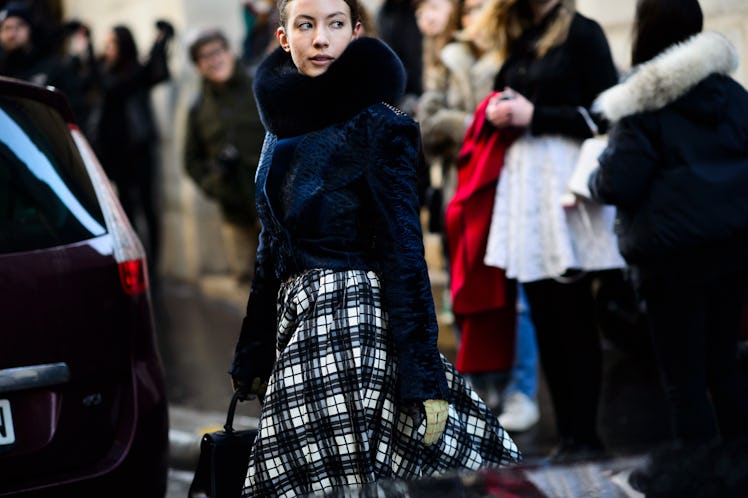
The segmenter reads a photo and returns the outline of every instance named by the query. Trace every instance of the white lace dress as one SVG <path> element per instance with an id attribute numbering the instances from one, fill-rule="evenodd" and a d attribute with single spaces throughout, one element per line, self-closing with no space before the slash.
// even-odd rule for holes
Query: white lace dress
<path id="1" fill-rule="evenodd" d="M 613 230 L 616 208 L 585 201 L 569 208 L 562 207 L 562 197 L 566 190 L 566 184 L 574 169 L 580 146 L 579 141 L 560 136 L 533 136 L 525 134 L 514 142 L 507 151 L 496 193 L 484 264 L 504 269 L 507 277 L 526 282 L 559 277 L 569 269 L 596 270 L 623 268 L 625 264 L 617 248 L 617 240 Z"/>

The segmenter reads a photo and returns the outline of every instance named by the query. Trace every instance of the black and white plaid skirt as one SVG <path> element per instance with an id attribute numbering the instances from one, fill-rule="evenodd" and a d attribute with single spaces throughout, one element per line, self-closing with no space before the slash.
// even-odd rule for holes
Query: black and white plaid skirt
<path id="1" fill-rule="evenodd" d="M 398 405 L 398 362 L 392 341 L 387 331 L 387 318 L 381 307 L 379 279 L 375 273 L 361 270 L 346 271 L 310 270 L 284 283 L 280 288 L 278 306 L 278 356 L 264 400 L 258 435 L 251 454 L 244 492 L 245 497 L 288 497 L 328 492 L 341 487 L 362 487 L 383 479 L 412 479 L 443 474 L 453 470 L 503 466 L 517 462 L 520 457 L 518 449 L 492 413 L 446 359 L 442 358 L 452 396 L 446 428 L 440 440 L 432 446 L 424 447 L 425 418 Z"/>

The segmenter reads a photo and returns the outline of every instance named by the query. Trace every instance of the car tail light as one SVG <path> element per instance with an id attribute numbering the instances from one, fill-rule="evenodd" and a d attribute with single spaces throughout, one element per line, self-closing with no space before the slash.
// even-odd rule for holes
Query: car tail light
<path id="1" fill-rule="evenodd" d="M 122 286 L 126 293 L 130 295 L 135 295 L 145 292 L 148 288 L 148 279 L 145 262 L 143 259 L 120 262 L 118 265 Z"/>
<path id="2" fill-rule="evenodd" d="M 114 238 L 114 257 L 118 264 L 121 281 L 124 291 L 130 295 L 142 293 L 148 289 L 147 269 L 145 252 L 142 245 L 123 210 L 115 193 L 99 162 L 85 138 L 75 126 L 71 126 L 71 133 L 78 147 L 86 165 L 103 212 L 110 235 Z"/>

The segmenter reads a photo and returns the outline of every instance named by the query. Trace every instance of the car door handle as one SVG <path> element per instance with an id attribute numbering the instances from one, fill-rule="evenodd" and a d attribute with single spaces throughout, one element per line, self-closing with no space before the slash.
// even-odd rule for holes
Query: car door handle
<path id="1" fill-rule="evenodd" d="M 67 364 L 63 362 L 56 363 L 10 368 L 0 370 L 0 394 L 17 391 L 46 387 L 54 385 L 64 384 L 70 380 L 70 370 Z"/>

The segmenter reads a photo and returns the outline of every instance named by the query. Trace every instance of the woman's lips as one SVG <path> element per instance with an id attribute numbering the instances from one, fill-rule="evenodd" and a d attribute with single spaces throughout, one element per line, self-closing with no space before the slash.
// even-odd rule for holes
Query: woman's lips
<path id="1" fill-rule="evenodd" d="M 326 65 L 330 63 L 334 60 L 332 57 L 326 56 L 314 56 L 316 57 L 311 57 L 310 60 L 313 64 L 318 65 Z"/>

